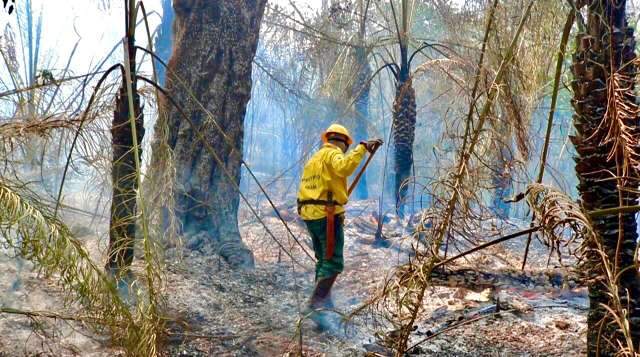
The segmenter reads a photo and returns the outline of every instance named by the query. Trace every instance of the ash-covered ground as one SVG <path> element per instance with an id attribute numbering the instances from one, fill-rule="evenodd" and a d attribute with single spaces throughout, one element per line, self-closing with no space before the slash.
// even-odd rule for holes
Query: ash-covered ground
<path id="1" fill-rule="evenodd" d="M 295 355 L 301 345 L 306 356 L 384 356 L 392 353 L 384 344 L 393 328 L 369 312 L 355 317 L 347 324 L 347 330 L 320 332 L 301 313 L 313 286 L 313 265 L 266 206 L 261 208 L 264 220 L 278 239 L 302 265 L 294 264 L 257 221 L 242 211 L 240 217 L 241 232 L 246 243 L 254 252 L 256 260 L 255 270 L 234 271 L 210 249 L 191 251 L 168 250 L 165 280 L 166 315 L 176 321 L 167 326 L 172 335 L 165 342 L 162 353 L 168 356 L 272 356 Z M 548 249 L 534 239 L 526 274 L 519 271 L 526 238 L 525 236 L 468 256 L 439 274 L 427 295 L 411 344 L 416 346 L 408 354 L 419 356 L 568 356 L 585 354 L 587 298 L 585 289 L 576 285 L 567 269 L 547 268 Z M 337 309 L 347 315 L 358 308 L 374 294 L 397 264 L 405 262 L 410 253 L 409 231 L 396 217 L 390 217 L 383 230 L 393 245 L 389 248 L 376 248 L 372 243 L 377 221 L 370 213 L 377 207 L 374 201 L 353 202 L 348 208 L 345 250 L 345 272 L 339 277 L 334 290 Z M 108 337 L 97 335 L 78 323 L 3 313 L 0 318 L 0 356 L 44 355 L 59 356 L 111 356 L 124 353 L 110 346 Z M 8 256 L 6 251 L 0 254 L 0 285 L 2 306 L 26 310 L 53 311 L 71 315 L 81 312 L 80 307 L 64 306 L 64 296 L 54 277 L 40 277 L 30 264 Z M 66 218 L 90 249 L 93 257 L 99 260 L 106 247 L 107 221 L 92 221 L 87 217 L 68 214 Z M 311 253 L 310 241 L 292 209 L 282 211 L 294 233 Z M 511 232 L 528 226 L 528 222 L 512 222 L 515 226 L 505 230 Z M 476 276 L 473 268 L 484 273 Z"/>

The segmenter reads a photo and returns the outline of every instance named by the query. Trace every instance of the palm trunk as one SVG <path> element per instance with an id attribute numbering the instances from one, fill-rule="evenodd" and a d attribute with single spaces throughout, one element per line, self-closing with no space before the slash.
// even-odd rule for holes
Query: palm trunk
<path id="1" fill-rule="evenodd" d="M 613 73 L 624 76 L 620 88 L 623 92 L 620 98 L 629 106 L 634 107 L 637 99 L 634 90 L 635 66 L 629 63 L 635 59 L 635 46 L 633 29 L 628 26 L 625 14 L 625 1 L 597 0 L 589 5 L 587 32 L 578 34 L 577 47 L 572 66 L 574 95 L 573 104 L 575 110 L 574 121 L 577 136 L 571 137 L 577 152 L 575 169 L 579 180 L 578 190 L 585 210 L 593 210 L 638 204 L 638 195 L 627 190 L 637 188 L 635 181 L 622 178 L 621 166 L 625 156 L 619 148 L 614 148 L 612 141 L 605 140 L 609 126 L 613 125 L 609 117 L 621 103 L 612 104 L 613 99 L 609 90 Z M 628 309 L 630 329 L 636 349 L 640 341 L 640 306 L 637 300 L 640 296 L 640 280 L 634 258 L 637 237 L 635 216 L 632 212 L 593 218 L 593 224 L 604 251 L 611 262 L 617 262 L 616 271 L 624 271 L 617 282 L 624 304 Z M 620 338 L 609 315 L 601 304 L 610 304 L 598 255 L 593 250 L 589 255 L 586 268 L 590 278 L 589 283 L 590 308 L 588 316 L 588 355 L 593 356 L 599 354 L 612 355 L 614 349 L 605 341 Z M 637 117 L 625 119 L 625 126 L 637 133 Z M 630 166 L 626 176 L 637 177 L 638 171 Z M 618 178 L 612 179 L 611 173 L 616 174 Z M 595 250 L 596 246 L 593 242 L 591 248 Z M 608 156 L 615 149 L 613 157 Z M 603 336 L 599 336 L 601 329 Z"/>
<path id="2" fill-rule="evenodd" d="M 403 216 L 407 198 L 408 186 L 406 182 L 411 175 L 411 171 L 413 167 L 413 145 L 415 136 L 416 114 L 416 100 L 415 91 L 412 85 L 412 79 L 410 75 L 410 64 L 408 58 L 408 35 L 409 25 L 408 21 L 409 13 L 409 6 L 408 2 L 403 0 L 401 22 L 402 28 L 399 34 L 400 56 L 400 63 L 396 86 L 396 94 L 393 107 L 393 136 L 395 152 L 394 160 L 395 178 L 396 207 L 398 211 L 399 215 Z"/>
<path id="3" fill-rule="evenodd" d="M 396 206 L 400 215 L 404 215 L 404 209 L 407 198 L 408 186 L 406 182 L 411 175 L 411 171 L 413 164 L 413 145 L 415 136 L 416 114 L 416 100 L 415 91 L 412 85 L 412 80 L 409 75 L 409 66 L 407 56 L 408 49 L 405 41 L 401 42 L 401 63 L 398 83 L 396 86 L 396 95 L 393 107 L 393 134 L 395 153 L 394 159 L 395 179 Z"/>
<path id="4" fill-rule="evenodd" d="M 130 120 L 130 114 L 126 84 L 124 77 L 116 101 L 116 107 L 112 123 L 112 196 L 110 230 L 107 268 L 113 272 L 122 271 L 130 266 L 133 259 L 136 224 L 136 217 L 137 207 L 136 194 L 138 187 L 136 176 L 135 154 L 133 136 Z M 141 143 L 144 135 L 143 116 L 136 84 L 133 80 L 132 87 L 136 132 L 137 143 Z M 128 36 L 127 41 L 130 69 L 133 77 L 135 73 L 135 40 L 132 36 Z M 138 150 L 139 158 L 141 158 L 141 150 Z"/>
<path id="5" fill-rule="evenodd" d="M 356 47 L 355 52 L 356 64 L 358 68 L 356 82 L 352 89 L 352 95 L 356 98 L 354 103 L 355 111 L 355 139 L 365 140 L 368 136 L 367 126 L 369 119 L 369 110 L 370 84 L 369 79 L 371 75 L 371 70 L 367 58 L 366 47 Z M 356 199 L 368 199 L 367 177 L 366 172 L 362 175 L 360 182 L 353 193 Z"/>
<path id="6" fill-rule="evenodd" d="M 252 266 L 254 256 L 245 246 L 240 237 L 237 219 L 239 196 L 236 188 L 240 181 L 240 167 L 242 157 L 244 118 L 251 91 L 252 62 L 257 48 L 261 20 L 267 0 L 216 0 L 208 1 L 174 0 L 175 17 L 174 30 L 174 50 L 168 66 L 167 89 L 189 120 L 183 120 L 179 111 L 165 102 L 169 128 L 168 145 L 173 151 L 176 177 L 174 190 L 176 214 L 182 225 L 182 233 L 189 248 L 196 249 L 210 245 L 234 266 Z M 202 134 L 219 157 L 225 160 L 223 168 L 219 166 L 203 143 L 199 142 L 196 131 Z M 226 139 L 217 128 L 213 119 L 223 128 Z M 234 182 L 230 182 L 223 169 L 228 171 L 234 178 Z M 205 107 L 206 111 L 201 108 L 194 98 Z M 161 166 L 153 170 L 164 170 Z"/>

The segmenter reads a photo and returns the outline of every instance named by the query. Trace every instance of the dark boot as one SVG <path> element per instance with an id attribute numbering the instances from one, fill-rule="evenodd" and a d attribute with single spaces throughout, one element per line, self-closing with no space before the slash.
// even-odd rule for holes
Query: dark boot
<path id="1" fill-rule="evenodd" d="M 331 296 L 331 289 L 337 277 L 338 274 L 322 279 L 317 282 L 312 295 L 310 299 L 305 313 L 309 314 L 310 319 L 316 323 L 316 326 L 319 331 L 326 331 L 333 330 L 337 326 L 329 311 L 316 311 L 323 309 L 332 309 L 334 306 Z"/>
<path id="2" fill-rule="evenodd" d="M 317 282 L 312 295 L 309 301 L 308 308 L 311 310 L 315 310 L 323 308 L 333 308 L 334 306 L 331 296 L 331 290 L 334 283 L 337 277 L 337 273 L 335 275 L 322 279 Z"/>
<path id="3" fill-rule="evenodd" d="M 332 298 L 331 290 L 336 280 L 338 275 L 336 274 L 332 276 L 324 279 L 320 282 L 322 286 L 321 289 L 322 306 L 325 308 L 331 309 L 335 307 Z"/>

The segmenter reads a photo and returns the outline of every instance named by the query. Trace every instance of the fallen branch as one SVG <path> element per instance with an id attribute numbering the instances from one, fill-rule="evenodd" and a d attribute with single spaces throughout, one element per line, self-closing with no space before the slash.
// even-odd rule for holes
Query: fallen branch
<path id="1" fill-rule="evenodd" d="M 560 286 L 565 280 L 578 281 L 577 277 L 569 275 L 564 275 L 554 271 L 531 274 L 525 274 L 518 270 L 507 270 L 496 272 L 479 271 L 468 268 L 452 270 L 445 271 L 441 269 L 433 270 L 431 276 L 432 285 L 451 287 L 463 287 L 470 290 L 481 291 L 487 288 L 491 288 L 509 286 L 521 287 L 550 285 L 553 286 Z"/>
<path id="2" fill-rule="evenodd" d="M 528 229 L 505 236 L 483 244 L 468 250 L 455 256 L 440 262 L 434 265 L 434 269 L 440 266 L 446 265 L 452 261 L 473 253 L 475 252 L 494 245 L 503 242 L 523 235 L 532 233 L 540 229 L 540 226 L 536 226 Z"/>
<path id="3" fill-rule="evenodd" d="M 48 318 L 67 321 L 73 321 L 85 323 L 92 323 L 105 324 L 104 321 L 101 321 L 94 318 L 84 317 L 78 316 L 64 315 L 53 312 L 43 311 L 33 311 L 21 310 L 13 308 L 5 307 L 0 307 L 0 313 L 11 314 L 26 316 L 32 318 Z"/>

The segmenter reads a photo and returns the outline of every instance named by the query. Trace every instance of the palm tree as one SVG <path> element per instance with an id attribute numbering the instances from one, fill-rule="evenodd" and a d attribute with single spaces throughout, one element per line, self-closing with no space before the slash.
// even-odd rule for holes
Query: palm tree
<path id="1" fill-rule="evenodd" d="M 416 97 L 410 73 L 411 62 L 408 51 L 409 39 L 409 0 L 402 0 L 401 7 L 401 15 L 398 23 L 395 8 L 391 2 L 400 51 L 400 61 L 396 66 L 397 70 L 395 74 L 396 82 L 396 93 L 393 108 L 393 131 L 395 180 L 396 206 L 400 215 L 403 215 L 408 188 L 405 182 L 410 176 L 413 165 L 413 145 L 415 136 L 416 114 Z"/>
<path id="2" fill-rule="evenodd" d="M 131 265 L 133 258 L 137 210 L 137 192 L 139 182 L 136 161 L 141 161 L 141 151 L 139 147 L 144 135 L 143 117 L 140 103 L 140 99 L 137 89 L 136 80 L 132 80 L 130 84 L 131 88 L 135 125 L 135 130 L 131 124 L 129 100 L 126 76 L 123 76 L 117 97 L 111 131 L 112 135 L 112 196 L 107 269 L 113 273 L 120 272 Z M 131 78 L 135 78 L 136 69 L 135 24 L 135 0 L 130 0 L 126 3 L 125 14 L 126 47 L 124 64 L 128 64 Z"/>
<path id="3" fill-rule="evenodd" d="M 355 117 L 355 137 L 363 139 L 368 137 L 368 133 L 367 126 L 369 122 L 369 111 L 370 79 L 372 72 L 368 60 L 369 50 L 365 43 L 367 14 L 369 9 L 370 1 L 364 2 L 364 0 L 359 0 L 359 9 L 360 17 L 358 25 L 358 44 L 354 49 L 354 57 L 356 65 L 355 81 L 352 87 L 352 95 L 355 99 L 354 103 Z M 367 179 L 366 171 L 361 178 L 360 182 L 353 193 L 355 198 L 362 199 L 368 198 Z"/>
<path id="4" fill-rule="evenodd" d="M 636 97 L 634 88 L 635 64 L 635 50 L 634 31 L 627 23 L 625 10 L 626 0 L 595 0 L 588 7 L 588 19 L 585 30 L 577 34 L 576 49 L 572 66 L 574 97 L 572 103 L 575 110 L 574 121 L 576 134 L 572 139 L 577 152 L 575 169 L 579 180 L 578 188 L 583 206 L 588 211 L 634 205 L 638 204 L 637 184 L 638 130 Z M 638 236 L 636 232 L 637 225 L 634 213 L 625 212 L 592 217 L 600 246 L 607 259 L 613 264 L 614 274 L 619 274 L 616 283 L 623 306 L 627 307 L 630 334 L 635 347 L 640 343 L 640 280 L 634 256 Z M 588 355 L 593 356 L 602 353 L 609 355 L 617 348 L 605 341 L 615 341 L 617 332 L 613 327 L 611 316 L 603 306 L 610 305 L 610 297 L 603 278 L 605 273 L 597 252 L 597 242 L 593 242 L 588 253 L 586 266 L 589 276 L 589 288 L 590 308 L 588 316 Z"/>

